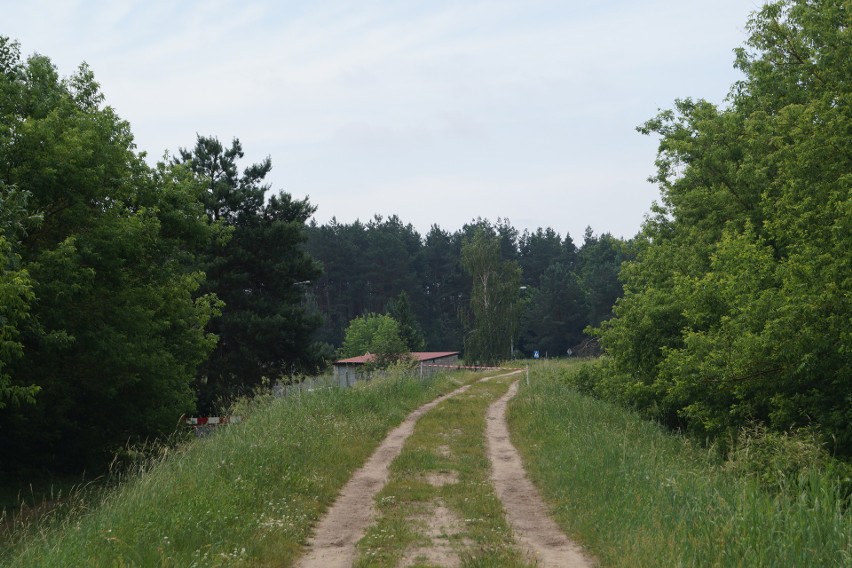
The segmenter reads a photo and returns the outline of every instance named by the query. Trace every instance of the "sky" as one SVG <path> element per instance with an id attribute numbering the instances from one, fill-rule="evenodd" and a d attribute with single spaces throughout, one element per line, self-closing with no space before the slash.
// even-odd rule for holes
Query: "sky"
<path id="1" fill-rule="evenodd" d="M 23 53 L 48 55 L 62 76 L 72 75 L 82 61 L 91 67 L 109 105 L 130 123 L 139 149 L 147 152 L 150 162 L 194 145 L 196 135 L 215 136 L 225 143 L 238 137 L 246 153 L 242 168 L 270 156 L 274 167 L 267 179 L 275 191 L 282 190 L 317 205 L 316 222 L 350 222 L 395 214 L 424 234 L 435 224 L 452 233 L 475 218 L 508 219 L 519 231 L 550 227 L 579 241 L 586 227 L 627 239 L 635 234 L 660 191 L 646 179 L 653 174 L 658 139 L 637 133 L 635 128 L 681 98 L 703 98 L 720 105 L 741 73 L 733 68 L 733 50 L 745 43 L 747 16 L 761 6 L 758 0 L 548 0 L 434 1 L 118 0 L 0 0 L 0 33 L 20 42 Z"/>

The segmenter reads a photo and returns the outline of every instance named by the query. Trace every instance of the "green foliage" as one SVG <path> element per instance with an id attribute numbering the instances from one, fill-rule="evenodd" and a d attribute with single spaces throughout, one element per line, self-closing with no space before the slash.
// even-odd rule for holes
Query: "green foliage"
<path id="1" fill-rule="evenodd" d="M 399 323 L 389 315 L 366 314 L 352 320 L 346 330 L 343 345 L 340 350 L 340 357 L 354 357 L 369 354 L 375 355 L 375 360 L 371 365 L 381 369 L 403 358 L 410 351 L 401 334 L 401 329 Z"/>
<path id="2" fill-rule="evenodd" d="M 805 430 L 792 433 L 781 433 L 768 431 L 764 425 L 752 424 L 741 430 L 728 457 L 725 468 L 741 477 L 750 477 L 759 482 L 762 487 L 784 494 L 795 492 L 808 478 L 817 475 L 831 478 L 838 483 L 840 496 L 847 498 L 852 495 L 852 465 L 835 459 L 828 453 L 814 432 Z"/>
<path id="3" fill-rule="evenodd" d="M 596 326 L 612 315 L 612 309 L 617 299 L 622 296 L 623 290 L 618 278 L 618 274 L 624 261 L 632 259 L 633 255 L 628 243 L 614 237 L 609 232 L 596 237 L 589 226 L 584 236 L 584 242 L 577 255 L 576 280 L 583 295 L 582 301 L 587 312 L 583 318 L 589 325 Z"/>
<path id="4" fill-rule="evenodd" d="M 34 298 L 31 280 L 27 271 L 21 267 L 21 257 L 14 250 L 12 244 L 18 244 L 18 240 L 25 231 L 25 224 L 39 220 L 29 214 L 27 208 L 28 194 L 17 190 L 15 186 L 9 187 L 0 179 L 0 411 L 9 404 L 34 403 L 39 387 L 35 385 L 15 385 L 4 369 L 10 362 L 23 356 L 23 347 L 19 340 L 20 329 L 30 316 L 30 305 Z M 4 38 L 0 38 L 0 56 L 9 48 Z"/>
<path id="5" fill-rule="evenodd" d="M 399 331 L 400 337 L 406 345 L 408 351 L 421 351 L 426 344 L 419 329 L 419 325 L 411 307 L 407 293 L 403 291 L 388 305 L 388 313 L 399 325 Z"/>
<path id="6" fill-rule="evenodd" d="M 577 252 L 570 235 L 563 240 L 551 227 L 544 229 L 539 228 L 534 232 L 525 231 L 521 236 L 519 243 L 519 263 L 521 267 L 523 276 L 522 283 L 527 286 L 537 286 L 548 269 L 556 264 L 570 270 L 574 268 Z"/>
<path id="7" fill-rule="evenodd" d="M 334 220 L 324 226 L 312 222 L 308 227 L 307 251 L 324 265 L 324 273 L 310 288 L 309 301 L 326 319 L 316 338 L 340 346 L 348 322 L 359 314 L 388 310 L 402 325 L 405 336 L 408 316 L 394 310 L 401 293 L 406 295 L 416 331 L 422 334 L 424 345 L 419 348 L 417 339 L 407 339 L 410 349 L 463 350 L 466 326 L 470 321 L 470 301 L 474 282 L 462 265 L 462 245 L 481 229 L 496 238 L 501 259 L 518 262 L 522 270 L 520 284 L 525 287 L 517 306 L 519 321 L 511 327 L 511 336 L 506 338 L 506 349 L 530 354 L 534 349 L 560 356 L 584 340 L 583 329 L 590 323 L 598 323 L 610 314 L 613 302 L 623 292 L 618 277 L 619 265 L 635 255 L 633 241 L 623 241 L 608 234 L 596 236 L 589 230 L 579 252 L 568 234 L 563 238 L 551 228 L 520 234 L 504 218 L 495 223 L 482 219 L 475 220 L 451 234 L 435 224 L 423 238 L 394 215 L 386 219 L 377 216 L 368 223 L 341 224 Z"/>
<path id="8" fill-rule="evenodd" d="M 417 319 L 428 327 L 441 318 L 426 317 L 427 307 L 426 292 L 430 286 L 429 277 L 421 270 L 422 250 L 421 238 L 411 224 L 403 224 L 397 216 L 385 218 L 377 215 L 367 223 L 340 224 L 334 219 L 326 225 L 319 226 L 314 223 L 308 227 L 307 251 L 323 264 L 323 273 L 311 288 L 311 294 L 325 320 L 317 335 L 318 339 L 338 346 L 342 343 L 344 330 L 352 319 L 364 313 L 382 313 L 404 292 Z M 439 346 L 450 339 L 439 333 L 432 333 L 429 340 Z"/>
<path id="9" fill-rule="evenodd" d="M 229 399 L 260 384 L 264 377 L 274 379 L 284 375 L 316 370 L 322 363 L 316 356 L 311 337 L 319 322 L 319 317 L 308 311 L 303 291 L 320 273 L 319 265 L 302 249 L 306 238 L 305 223 L 316 209 L 306 200 L 296 200 L 283 191 L 264 200 L 269 187 L 262 182 L 271 168 L 270 159 L 248 166 L 240 174 L 236 161 L 244 156 L 240 141 L 235 138 L 227 149 L 214 137 L 199 136 L 192 151 L 180 149 L 180 159 L 176 161 L 194 174 L 196 184 L 202 189 L 204 207 L 220 238 L 213 240 L 203 255 L 200 267 L 208 274 L 204 290 L 223 300 L 222 316 L 210 323 L 209 330 L 220 338 L 215 350 L 199 371 L 196 387 L 202 411 L 213 412 L 221 399 Z"/>
<path id="10" fill-rule="evenodd" d="M 649 413 L 707 436 L 732 435 L 739 427 L 757 420 L 780 432 L 805 426 L 817 429 L 836 453 L 852 456 L 852 390 L 848 371 L 852 366 L 852 328 L 850 324 L 852 277 L 852 199 L 849 192 L 852 181 L 852 107 L 848 3 L 837 0 L 804 1 L 785 0 L 768 4 L 750 18 L 748 45 L 737 51 L 736 65 L 746 77 L 732 88 L 728 107 L 721 110 L 704 101 L 683 100 L 640 127 L 641 132 L 661 135 L 657 165 L 662 201 L 644 227 L 637 260 L 622 269 L 625 295 L 615 308 L 616 318 L 602 325 L 600 332 L 622 386 L 620 398 Z"/>
<path id="11" fill-rule="evenodd" d="M 425 237 L 423 245 L 418 257 L 426 301 L 427 310 L 418 318 L 423 326 L 426 339 L 426 348 L 434 350 L 462 350 L 464 332 L 460 315 L 469 297 L 470 283 L 461 266 L 461 241 L 459 233 L 451 234 L 434 225 Z"/>
<path id="12" fill-rule="evenodd" d="M 129 127 L 111 108 L 101 106 L 103 98 L 90 70 L 84 64 L 73 77 L 61 80 L 50 60 L 37 54 L 22 63 L 17 45 L 3 38 L 0 43 L 0 181 L 4 204 L 0 218 L 5 235 L 3 277 L 7 282 L 2 303 L 10 328 L 4 329 L 4 343 L 15 355 L 4 349 L 3 371 L 13 392 L 36 394 L 36 404 L 6 408 L 0 416 L 0 453 L 15 458 L 3 460 L 1 473 L 19 473 L 37 468 L 76 470 L 86 467 L 98 470 L 126 441 L 170 432 L 180 415 L 193 409 L 191 382 L 197 366 L 207 355 L 215 340 L 202 330 L 215 311 L 215 299 L 197 294 L 204 275 L 193 270 L 192 258 L 210 234 L 194 187 L 180 183 L 180 174 L 161 167 L 153 171 L 137 153 Z"/>
<path id="13" fill-rule="evenodd" d="M 563 264 L 551 264 L 542 275 L 538 287 L 531 290 L 521 317 L 521 327 L 524 331 L 523 344 L 555 356 L 564 355 L 568 348 L 579 344 L 583 338 L 583 329 L 588 322 L 586 317 L 587 309 L 585 296 L 578 281 L 576 273 L 570 270 Z"/>
<path id="14" fill-rule="evenodd" d="M 521 279 L 521 271 L 517 261 L 501 259 L 500 248 L 501 238 L 482 228 L 477 228 L 472 237 L 464 241 L 462 249 L 462 265 L 473 281 L 470 304 L 472 319 L 465 341 L 465 359 L 473 362 L 494 363 L 509 358 L 513 338 L 518 325 L 518 298 Z"/>
<path id="15" fill-rule="evenodd" d="M 40 387 L 34 385 L 24 386 L 13 384 L 9 375 L 3 371 L 8 363 L 23 356 L 22 344 L 18 341 L 19 333 L 18 329 L 29 315 L 29 304 L 33 298 L 30 279 L 25 271 L 13 268 L 18 258 L 12 256 L 10 245 L 0 231 L 0 411 L 10 402 L 17 404 L 22 402 L 33 403 Z"/>
<path id="16" fill-rule="evenodd" d="M 589 325 L 595 326 L 611 316 L 613 305 L 623 292 L 618 276 L 623 263 L 635 257 L 634 242 L 618 239 L 607 233 L 596 237 L 590 227 L 586 229 L 583 245 L 578 250 L 569 236 L 563 240 L 550 228 L 523 235 L 520 242 L 520 262 L 527 291 L 522 297 L 520 345 L 527 354 L 535 350 L 554 356 L 564 356 L 568 349 L 578 346 L 585 339 L 584 330 Z"/>

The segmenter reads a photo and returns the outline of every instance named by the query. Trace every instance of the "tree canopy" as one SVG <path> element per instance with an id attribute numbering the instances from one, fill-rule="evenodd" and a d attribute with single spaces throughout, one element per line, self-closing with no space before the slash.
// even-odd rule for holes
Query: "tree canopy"
<path id="1" fill-rule="evenodd" d="M 852 355 L 850 329 L 852 267 L 852 136 L 852 78 L 849 4 L 840 0 L 783 0 L 767 4 L 750 18 L 748 44 L 737 51 L 735 64 L 746 77 L 734 85 L 723 109 L 701 100 L 681 100 L 639 128 L 642 133 L 660 135 L 656 180 L 663 198 L 643 228 L 637 261 L 627 263 L 622 271 L 625 293 L 615 308 L 616 317 L 601 326 L 602 339 L 611 357 L 611 378 L 601 388 L 655 416 L 705 434 L 720 435 L 755 420 L 779 430 L 806 427 L 820 431 L 836 452 L 852 456 Z"/>
<path id="2" fill-rule="evenodd" d="M 270 159 L 247 166 L 240 174 L 236 161 L 244 156 L 241 144 L 236 138 L 227 149 L 214 137 L 199 136 L 192 151 L 181 149 L 178 164 L 185 164 L 195 175 L 204 192 L 205 209 L 210 222 L 221 229 L 221 238 L 215 239 L 201 259 L 201 266 L 207 274 L 205 290 L 214 294 L 224 302 L 221 317 L 211 322 L 210 330 L 220 338 L 214 351 L 201 368 L 197 388 L 202 409 L 213 411 L 219 398 L 227 399 L 259 384 L 264 377 L 274 381 L 283 375 L 315 371 L 320 364 L 312 343 L 312 334 L 320 323 L 319 317 L 307 311 L 304 300 L 305 287 L 320 275 L 320 266 L 304 251 L 305 223 L 316 209 L 306 200 L 299 200 L 282 191 L 266 200 L 264 195 L 271 189 L 263 181 L 272 167 Z"/>
<path id="3" fill-rule="evenodd" d="M 181 150 L 179 158 L 151 166 L 136 149 L 130 126 L 107 105 L 93 74 L 84 63 L 73 76 L 61 79 L 49 58 L 36 54 L 23 61 L 18 43 L 0 37 L 0 434 L 0 453 L 11 457 L 0 462 L 0 474 L 19 474 L 35 470 L 99 470 L 128 442 L 172 433 L 182 414 L 218 410 L 213 402 L 269 378 L 317 368 L 319 362 L 311 337 L 321 318 L 309 310 L 303 290 L 321 271 L 304 250 L 305 223 L 315 208 L 281 191 L 274 195 L 263 181 L 272 164 L 268 159 L 239 171 L 236 162 L 244 156 L 238 139 L 225 149 L 215 137 L 199 137 L 193 151 Z"/>
<path id="4" fill-rule="evenodd" d="M 620 263 L 636 254 L 630 243 L 606 234 L 596 235 L 589 229 L 579 250 L 569 235 L 561 236 L 552 228 L 520 233 L 504 218 L 495 223 L 478 218 L 451 234 L 434 224 L 424 237 L 395 217 L 376 217 L 369 222 L 309 224 L 307 249 L 324 267 L 323 275 L 312 284 L 308 293 L 310 302 L 325 318 L 316 338 L 332 345 L 341 345 L 346 325 L 354 318 L 365 313 L 388 313 L 400 322 L 404 336 L 409 325 L 422 335 L 423 343 L 407 341 L 411 350 L 464 350 L 466 332 L 470 331 L 473 279 L 463 266 L 462 244 L 481 229 L 495 238 L 500 259 L 515 262 L 521 267 L 520 294 L 516 307 L 518 319 L 505 338 L 505 356 L 531 354 L 535 350 L 554 355 L 562 355 L 585 340 L 584 328 L 609 316 L 614 301 L 622 292 L 618 274 Z M 374 254 L 363 253 L 376 246 L 390 262 L 374 263 Z M 411 316 L 399 312 L 398 301 L 403 293 Z"/>
<path id="5" fill-rule="evenodd" d="M 408 351 L 419 351 L 423 349 L 425 343 L 420 330 L 420 326 L 413 312 L 407 293 L 403 290 L 399 295 L 390 302 L 388 306 L 388 314 L 399 324 L 399 334 Z"/>
<path id="6" fill-rule="evenodd" d="M 178 169 L 149 167 L 136 152 L 129 126 L 107 107 L 90 70 L 83 64 L 74 76 L 62 81 L 48 58 L 36 54 L 23 62 L 18 45 L 3 37 L 0 42 L 0 195 L 4 205 L 0 253 L 3 257 L 0 290 L 5 323 L 2 330 L 0 382 L 5 400 L 22 397 L 36 404 L 7 406 L 0 414 L 0 454 L 16 458 L 4 461 L 3 468 L 27 467 L 76 468 L 99 464 L 130 439 L 165 433 L 173 429 L 177 417 L 195 407 L 191 386 L 196 366 L 206 357 L 216 340 L 203 329 L 215 312 L 214 298 L 197 293 L 205 275 L 192 267 L 193 252 L 203 246 L 210 233 L 195 185 L 183 183 L 186 176 Z"/>
<path id="7" fill-rule="evenodd" d="M 470 238 L 465 240 L 462 247 L 462 265 L 473 281 L 470 303 L 471 316 L 465 342 L 465 358 L 471 362 L 494 363 L 510 358 L 518 323 L 518 301 L 520 290 L 521 270 L 516 260 L 502 260 L 500 252 L 500 237 L 480 228 Z"/>
<path id="8" fill-rule="evenodd" d="M 399 360 L 410 352 L 401 333 L 400 323 L 391 316 L 384 314 L 376 314 L 370 313 L 352 320 L 346 330 L 344 341 L 339 353 L 343 357 L 355 357 L 365 355 L 372 355 L 376 358 L 369 365 L 382 368 Z"/>

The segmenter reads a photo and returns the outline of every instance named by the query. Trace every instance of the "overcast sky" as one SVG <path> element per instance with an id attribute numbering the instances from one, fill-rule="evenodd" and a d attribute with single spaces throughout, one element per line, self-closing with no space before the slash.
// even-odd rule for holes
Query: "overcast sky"
<path id="1" fill-rule="evenodd" d="M 131 124 L 139 148 L 155 158 L 194 144 L 196 133 L 242 140 L 247 164 L 269 155 L 274 165 L 269 180 L 273 186 L 318 205 L 316 220 L 367 221 L 375 214 L 396 214 L 424 234 L 433 223 L 453 232 L 475 217 L 508 218 L 518 230 L 550 227 L 579 241 L 586 226 L 626 238 L 635 235 L 658 190 L 645 180 L 653 173 L 657 140 L 637 133 L 634 128 L 679 98 L 694 97 L 721 103 L 740 74 L 733 69 L 733 49 L 745 42 L 747 16 L 761 4 L 751 0 L 588 0 L 436 1 L 114 0 L 0 0 L 0 33 L 20 41 L 23 54 L 38 52 L 51 58 L 64 77 L 84 61 L 90 65 L 110 105 Z"/>

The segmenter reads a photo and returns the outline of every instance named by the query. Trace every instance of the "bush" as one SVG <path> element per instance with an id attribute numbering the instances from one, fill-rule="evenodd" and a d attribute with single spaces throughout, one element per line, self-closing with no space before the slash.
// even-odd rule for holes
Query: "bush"
<path id="1" fill-rule="evenodd" d="M 812 430 L 802 429 L 790 432 L 770 432 L 763 424 L 755 423 L 740 430 L 726 463 L 726 468 L 742 476 L 753 477 L 763 486 L 771 490 L 793 492 L 814 474 L 825 475 L 837 481 L 843 498 L 848 498 L 852 492 L 852 465 L 836 459 L 830 455 L 816 433 Z"/>
<path id="2" fill-rule="evenodd" d="M 586 395 L 598 397 L 598 387 L 601 381 L 601 366 L 595 362 L 585 362 L 577 366 L 573 367 L 565 374 L 565 381 L 579 392 Z"/>

